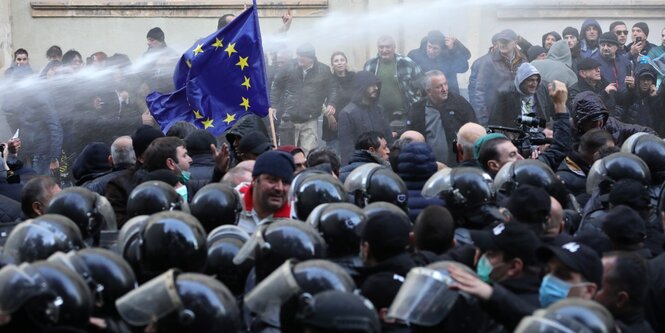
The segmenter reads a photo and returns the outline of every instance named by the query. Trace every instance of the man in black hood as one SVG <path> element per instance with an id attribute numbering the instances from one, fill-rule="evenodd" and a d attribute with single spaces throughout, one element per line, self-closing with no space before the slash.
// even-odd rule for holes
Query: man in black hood
<path id="1" fill-rule="evenodd" d="M 632 124 L 637 124 L 654 128 L 659 133 L 665 133 L 662 118 L 659 114 L 664 106 L 662 98 L 659 95 L 656 85 L 657 72 L 650 64 L 638 64 L 635 70 L 635 83 L 628 85 L 628 90 L 624 93 L 617 95 L 617 105 L 621 105 L 622 114 L 618 115 L 621 121 Z"/>
<path id="2" fill-rule="evenodd" d="M 355 93 L 351 101 L 340 113 L 338 123 L 338 127 L 340 142 L 340 154 L 343 165 L 348 163 L 354 150 L 354 143 L 362 133 L 369 131 L 376 131 L 384 134 L 388 145 L 392 143 L 392 134 L 388 120 L 385 118 L 382 106 L 378 104 L 380 92 L 381 84 L 377 76 L 367 71 L 357 72 L 354 78 L 354 89 Z"/>

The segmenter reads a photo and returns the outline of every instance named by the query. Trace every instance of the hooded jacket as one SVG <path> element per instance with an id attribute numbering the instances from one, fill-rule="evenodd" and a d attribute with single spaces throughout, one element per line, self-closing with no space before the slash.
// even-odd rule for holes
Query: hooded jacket
<path id="1" fill-rule="evenodd" d="M 354 94 L 350 103 L 340 112 L 338 122 L 339 149 L 342 165 L 348 163 L 352 156 L 357 138 L 363 133 L 369 131 L 375 131 L 383 133 L 388 143 L 392 143 L 392 132 L 388 121 L 384 115 L 383 108 L 378 103 L 378 98 L 367 106 L 361 102 L 368 87 L 375 84 L 379 86 L 379 94 L 381 93 L 380 88 L 380 82 L 377 76 L 370 72 L 362 71 L 355 74 L 354 82 Z"/>
<path id="2" fill-rule="evenodd" d="M 657 72 L 650 64 L 638 64 L 635 70 L 635 86 L 624 93 L 617 95 L 617 104 L 621 106 L 622 113 L 616 115 L 620 120 L 627 123 L 651 127 L 655 129 L 659 133 L 663 133 L 664 129 L 664 120 L 661 113 L 664 106 L 663 97 L 659 95 L 651 96 L 649 91 L 643 93 L 640 89 L 640 82 L 646 76 L 651 76 L 655 85 L 656 83 Z"/>
<path id="3" fill-rule="evenodd" d="M 414 142 L 403 147 L 397 159 L 397 173 L 407 186 L 409 199 L 408 204 L 409 209 L 408 214 L 413 223 L 415 219 L 424 208 L 430 205 L 443 205 L 443 201 L 439 198 L 427 199 L 422 196 L 421 191 L 427 181 L 437 170 L 437 166 L 433 151 L 426 143 L 418 142 Z"/>
<path id="4" fill-rule="evenodd" d="M 581 28 L 580 33 L 580 53 L 583 58 L 588 58 L 597 53 L 599 53 L 598 41 L 595 42 L 595 46 L 590 46 L 585 37 L 585 31 L 587 27 L 591 26 L 595 26 L 598 30 L 598 39 L 602 33 L 602 29 L 598 22 L 594 19 L 589 18 L 584 21 Z"/>
<path id="5" fill-rule="evenodd" d="M 537 69 L 531 64 L 525 63 L 518 68 L 517 73 L 513 82 L 508 88 L 500 91 L 491 112 L 489 125 L 493 125 L 511 127 L 516 127 L 515 120 L 518 116 L 522 114 L 522 99 L 528 96 L 520 90 L 520 85 L 528 78 L 533 75 L 540 75 Z M 547 82 L 540 80 L 538 87 L 533 97 L 536 117 L 544 119 L 551 123 L 554 115 L 554 106 L 547 90 Z"/>
<path id="6" fill-rule="evenodd" d="M 419 65 L 423 73 L 433 70 L 441 70 L 447 78 L 449 91 L 459 94 L 459 87 L 457 77 L 457 73 L 465 73 L 469 68 L 468 60 L 470 59 L 471 55 L 470 51 L 459 41 L 455 41 L 452 50 L 443 45 L 440 56 L 434 59 L 430 59 L 427 55 L 427 36 L 421 42 L 420 47 L 409 52 L 407 56 Z"/>
<path id="7" fill-rule="evenodd" d="M 555 80 L 565 83 L 568 88 L 578 82 L 577 76 L 572 69 L 572 57 L 570 51 L 565 40 L 559 40 L 553 44 L 548 53 L 547 59 L 531 61 L 531 64 L 537 69 L 541 76 L 541 79 L 548 82 L 552 82 Z"/>
<path id="8" fill-rule="evenodd" d="M 550 31 L 552 32 L 545 33 L 542 37 L 542 42 L 541 46 L 545 48 L 545 42 L 547 38 L 547 36 L 551 35 L 554 36 L 556 41 L 558 41 L 562 40 L 562 39 L 561 35 L 558 32 L 554 31 Z"/>

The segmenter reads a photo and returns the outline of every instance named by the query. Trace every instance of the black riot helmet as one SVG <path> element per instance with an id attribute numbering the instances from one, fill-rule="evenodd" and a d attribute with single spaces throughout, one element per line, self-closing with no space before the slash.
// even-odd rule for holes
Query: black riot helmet
<path id="1" fill-rule="evenodd" d="M 552 194 L 559 181 L 554 172 L 545 164 L 537 160 L 529 159 L 519 160 L 506 163 L 498 172 L 494 179 L 494 186 L 495 190 L 509 196 L 513 190 L 522 185 L 526 184 L 545 189 L 548 193 Z"/>
<path id="2" fill-rule="evenodd" d="M 134 272 L 128 263 L 121 257 L 115 253 L 105 249 L 99 248 L 91 248 L 78 251 L 72 251 L 68 253 L 58 252 L 53 255 L 47 260 L 60 263 L 76 273 L 84 279 L 90 290 L 94 301 L 94 308 L 93 313 L 98 316 L 117 316 L 117 312 L 115 308 L 115 300 L 137 287 L 137 283 Z"/>
<path id="3" fill-rule="evenodd" d="M 501 218 L 496 205 L 496 194 L 492 185 L 492 179 L 487 173 L 478 168 L 466 167 L 458 168 L 446 168 L 439 171 L 430 177 L 423 187 L 421 192 L 424 198 L 430 198 L 439 197 L 444 200 L 446 205 L 455 219 L 458 226 L 463 226 L 471 228 L 481 228 Z"/>
<path id="4" fill-rule="evenodd" d="M 665 141 L 657 136 L 649 133 L 640 132 L 632 135 L 624 142 L 621 148 L 621 152 L 634 154 L 641 158 L 645 162 L 649 169 L 652 177 L 652 183 L 655 185 L 659 185 L 665 182 Z"/>
<path id="5" fill-rule="evenodd" d="M 317 170 L 305 170 L 297 175 L 292 182 L 289 192 L 289 200 L 295 213 L 295 217 L 299 220 L 305 221 L 313 210 L 320 204 L 343 202 L 347 201 L 347 196 L 342 183 L 335 177 L 329 173 Z"/>
<path id="6" fill-rule="evenodd" d="M 189 207 L 180 195 L 176 191 L 173 187 L 166 183 L 161 181 L 147 181 L 137 186 L 131 193 L 128 199 L 127 206 L 127 214 L 129 218 L 140 215 L 148 215 L 163 211 L 182 211 L 189 212 Z"/>
<path id="7" fill-rule="evenodd" d="M 536 310 L 533 315 L 523 318 L 520 322 L 515 331 L 517 333 L 533 333 L 544 332 L 563 333 L 567 332 L 586 333 L 613 333 L 618 332 L 614 319 L 610 312 L 601 305 L 596 302 L 579 298 L 566 298 L 551 305 L 545 309 Z"/>
<path id="8" fill-rule="evenodd" d="M 211 277 L 202 274 L 192 273 L 181 273 L 177 270 L 171 269 L 149 281 L 117 300 L 116 306 L 122 318 L 133 326 L 143 326 L 153 324 L 157 332 L 164 333 L 176 332 L 181 333 L 197 333 L 240 332 L 242 328 L 240 311 L 232 294 L 223 284 Z"/>
<path id="9" fill-rule="evenodd" d="M 52 254 L 59 251 L 67 252 L 71 250 L 77 250 L 84 247 L 83 239 L 80 230 L 77 225 L 68 218 L 60 215 L 50 214 L 46 214 L 33 219 L 28 220 L 18 224 L 10 233 L 4 247 L 4 256 L 15 263 L 30 262 L 47 259 Z"/>
<path id="10" fill-rule="evenodd" d="M 387 316 L 401 323 L 407 324 L 412 327 L 414 332 L 467 332 L 480 331 L 482 322 L 483 314 L 477 307 L 475 300 L 462 292 L 450 289 L 450 285 L 455 283 L 449 271 L 449 267 L 453 266 L 470 274 L 476 275 L 471 269 L 464 265 L 453 261 L 440 261 L 424 267 L 418 267 L 411 269 L 389 309 Z"/>
<path id="11" fill-rule="evenodd" d="M 132 218 L 125 222 L 118 234 L 118 239 L 116 249 L 118 254 L 124 258 L 130 265 L 135 273 L 139 273 L 140 271 L 139 257 L 140 251 L 139 247 L 140 245 L 140 240 L 139 235 L 146 223 L 149 216 L 147 215 L 140 215 Z"/>
<path id="12" fill-rule="evenodd" d="M 139 249 L 139 259 L 141 272 L 140 280 L 153 277 L 166 271 L 171 268 L 177 268 L 186 272 L 201 272 L 204 267 L 207 255 L 206 234 L 202 226 L 192 215 L 178 211 L 162 212 L 151 215 L 147 220 L 139 235 L 140 242 Z"/>
<path id="13" fill-rule="evenodd" d="M 327 244 L 327 254 L 329 258 L 337 258 L 352 255 L 357 255 L 360 244 L 360 237 L 363 225 L 366 219 L 362 209 L 350 203 L 330 203 L 320 205 L 314 209 L 307 219 L 307 223 L 315 227 L 319 232 Z"/>
<path id="14" fill-rule="evenodd" d="M 294 220 L 284 219 L 265 225 L 261 225 L 244 245 L 234 259 L 234 263 L 241 264 L 248 259 L 254 259 L 256 274 L 256 280 L 261 281 L 288 259 L 292 258 L 300 260 L 304 260 L 322 258 L 325 256 L 326 246 L 325 242 L 315 229 L 310 225 L 304 222 Z"/>
<path id="15" fill-rule="evenodd" d="M 266 278 L 244 297 L 244 304 L 254 313 L 258 314 L 265 321 L 271 321 L 271 315 L 280 307 L 281 329 L 285 332 L 295 332 L 298 324 L 293 321 L 301 297 L 307 295 L 314 295 L 325 290 L 337 290 L 351 293 L 356 287 L 352 279 L 346 271 L 338 265 L 326 260 L 309 260 L 301 262 L 292 259 L 286 261 Z"/>
<path id="16" fill-rule="evenodd" d="M 84 329 L 88 324 L 92 309 L 92 300 L 91 295 L 83 279 L 75 273 L 59 263 L 44 261 L 39 261 L 31 264 L 25 263 L 19 266 L 8 265 L 0 269 L 0 313 L 11 314 L 12 318 L 8 326 L 2 327 L 3 331 L 14 331 L 13 327 L 20 327 L 24 325 L 35 325 L 26 331 L 44 331 L 70 328 L 71 329 Z"/>
<path id="17" fill-rule="evenodd" d="M 87 240 L 91 240 L 93 245 L 99 245 L 99 235 L 101 230 L 108 230 L 113 231 L 117 230 L 116 218 L 112 207 L 106 198 L 85 188 L 79 187 L 71 187 L 63 190 L 54 196 L 46 209 L 46 214 L 59 214 L 67 217 L 77 224 L 81 231 L 83 237 Z"/>
<path id="18" fill-rule="evenodd" d="M 370 301 L 363 297 L 355 294 L 336 290 L 328 290 L 317 294 L 310 298 L 305 300 L 298 312 L 297 317 L 305 328 L 310 327 L 328 332 L 339 332 L 376 333 L 381 332 L 381 327 L 377 312 Z"/>
<path id="19" fill-rule="evenodd" d="M 382 166 L 375 163 L 366 163 L 353 170 L 346 179 L 344 185 L 347 192 L 354 195 L 354 203 L 361 208 L 372 202 L 388 202 L 396 205 L 406 211 L 408 208 L 408 191 L 406 186 L 402 179 L 388 167 Z"/>
<path id="20" fill-rule="evenodd" d="M 190 203 L 191 214 L 199 220 L 207 233 L 211 232 L 215 228 L 222 225 L 231 225 L 236 224 L 242 210 L 242 202 L 239 194 L 232 186 L 222 183 L 212 183 L 206 185 L 197 192 Z"/>
<path id="21" fill-rule="evenodd" d="M 224 284 L 234 295 L 238 296 L 243 294 L 246 281 L 249 274 L 253 266 L 253 260 L 247 260 L 239 265 L 233 264 L 233 259 L 238 253 L 244 244 L 250 237 L 243 229 L 233 225 L 222 225 L 209 233 L 207 240 L 208 253 L 205 266 L 204 273 L 213 276 Z"/>
<path id="22" fill-rule="evenodd" d="M 587 177 L 586 187 L 588 193 L 592 193 L 597 187 L 601 195 L 608 194 L 615 183 L 621 179 L 632 179 L 641 182 L 646 186 L 651 183 L 651 173 L 646 163 L 634 154 L 619 152 L 610 155 L 596 161 L 592 166 Z"/>

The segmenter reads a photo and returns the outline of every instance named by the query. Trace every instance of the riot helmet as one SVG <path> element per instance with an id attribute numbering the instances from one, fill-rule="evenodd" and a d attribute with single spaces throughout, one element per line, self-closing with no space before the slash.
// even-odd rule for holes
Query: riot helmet
<path id="1" fill-rule="evenodd" d="M 455 220 L 457 225 L 472 228 L 481 228 L 497 220 L 501 219 L 496 202 L 496 196 L 491 177 L 485 172 L 478 168 L 466 167 L 446 168 L 439 171 L 430 177 L 423 187 L 421 194 L 426 198 L 434 198 L 438 196 L 445 201 L 445 206 L 449 209 Z"/>
<path id="2" fill-rule="evenodd" d="M 374 202 L 388 202 L 396 205 L 406 211 L 408 208 L 408 190 L 403 180 L 388 167 L 373 163 L 366 163 L 353 170 L 346 179 L 344 185 L 345 190 L 353 195 L 354 199 L 354 204 L 362 208 L 368 204 Z"/>
<path id="3" fill-rule="evenodd" d="M 413 327 L 415 331 L 457 332 L 480 331 L 483 315 L 482 311 L 478 311 L 476 300 L 464 292 L 450 289 L 450 285 L 455 282 L 449 273 L 449 267 L 454 267 L 475 275 L 473 271 L 465 265 L 451 261 L 440 261 L 424 267 L 418 267 L 411 269 L 388 311 L 388 317 Z"/>
<path id="4" fill-rule="evenodd" d="M 146 223 L 149 216 L 147 215 L 139 215 L 128 220 L 122 227 L 118 234 L 117 246 L 116 247 L 117 253 L 123 257 L 130 265 L 135 273 L 140 272 L 139 257 L 139 252 L 140 240 L 139 235 Z"/>
<path id="5" fill-rule="evenodd" d="M 120 298 L 116 302 L 116 306 L 122 318 L 133 326 L 141 326 L 150 325 L 158 332 L 199 333 L 216 332 L 240 332 L 241 328 L 240 313 L 233 296 L 223 284 L 211 277 L 202 274 L 192 273 L 181 273 L 176 269 L 171 269 L 149 281 Z"/>
<path id="6" fill-rule="evenodd" d="M 233 259 L 243 245 L 250 237 L 244 230 L 236 226 L 230 225 L 223 225 L 216 228 L 208 235 L 207 241 L 208 253 L 204 273 L 213 276 L 224 284 L 236 296 L 242 295 L 248 275 L 253 266 L 253 260 L 248 260 L 239 265 L 233 264 Z"/>
<path id="7" fill-rule="evenodd" d="M 509 196 L 513 190 L 522 185 L 526 184 L 545 189 L 550 194 L 554 192 L 554 187 L 560 182 L 553 171 L 545 164 L 537 160 L 529 159 L 508 162 L 498 172 L 494 179 L 494 186 L 495 190 Z"/>
<path id="8" fill-rule="evenodd" d="M 177 268 L 186 272 L 199 272 L 203 270 L 207 255 L 206 232 L 193 215 L 178 211 L 171 212 L 162 212 L 151 215 L 147 220 L 139 235 L 139 260 L 141 272 L 139 280 L 156 276 L 171 268 Z"/>
<path id="9" fill-rule="evenodd" d="M 325 242 L 315 229 L 310 225 L 300 221 L 286 219 L 267 224 L 260 225 L 253 235 L 243 246 L 233 260 L 238 266 L 248 259 L 254 259 L 256 274 L 256 280 L 261 281 L 288 259 L 292 258 L 300 260 L 304 260 L 322 258 L 325 256 L 326 246 Z"/>
<path id="10" fill-rule="evenodd" d="M 90 240 L 92 245 L 99 245 L 99 236 L 101 230 L 108 230 L 112 231 L 117 230 L 116 218 L 112 207 L 106 198 L 85 188 L 79 187 L 71 187 L 63 190 L 54 196 L 49 203 L 46 209 L 46 214 L 58 214 L 70 218 L 80 229 L 84 239 Z"/>
<path id="11" fill-rule="evenodd" d="M 651 183 L 651 173 L 646 163 L 637 156 L 629 153 L 618 152 L 610 155 L 596 161 L 592 166 L 588 174 L 586 183 L 587 193 L 592 193 L 597 187 L 601 195 L 608 194 L 611 190 L 612 186 L 619 180 L 624 178 L 631 179 L 641 182 L 646 186 Z"/>
<path id="12" fill-rule="evenodd" d="M 139 185 L 130 193 L 127 204 L 127 214 L 129 218 L 140 215 L 148 215 L 163 211 L 182 211 L 189 212 L 189 207 L 182 197 L 176 191 L 173 187 L 166 183 L 161 181 L 147 181 Z"/>
<path id="13" fill-rule="evenodd" d="M 96 315 L 109 316 L 114 316 L 118 314 L 115 308 L 115 300 L 137 287 L 137 283 L 135 275 L 130 266 L 124 259 L 115 253 L 105 249 L 98 248 L 82 249 L 76 252 L 72 251 L 68 253 L 58 252 L 54 254 L 48 259 L 49 261 L 61 263 L 84 279 L 92 295 L 95 307 L 93 311 Z"/>
<path id="14" fill-rule="evenodd" d="M 83 279 L 75 273 L 59 263 L 44 261 L 39 261 L 31 264 L 25 263 L 19 266 L 8 265 L 0 269 L 0 295 L 0 313 L 12 314 L 12 319 L 8 326 L 34 325 L 42 330 L 62 328 L 85 328 L 88 324 L 92 308 L 92 300 L 91 295 Z"/>
<path id="15" fill-rule="evenodd" d="M 621 152 L 634 154 L 641 158 L 645 162 L 649 169 L 652 177 L 652 181 L 654 185 L 659 185 L 665 182 L 665 141 L 657 136 L 649 133 L 641 132 L 632 135 L 624 142 L 621 148 Z"/>
<path id="16" fill-rule="evenodd" d="M 236 224 L 243 209 L 241 197 L 235 189 L 228 184 L 220 183 L 212 183 L 206 185 L 197 192 L 190 203 L 191 214 L 196 217 L 203 226 L 207 234 L 220 225 Z"/>
<path id="17" fill-rule="evenodd" d="M 337 258 L 352 255 L 357 255 L 360 242 L 361 231 L 366 218 L 362 209 L 350 203 L 329 203 L 320 205 L 314 209 L 307 219 L 307 223 L 315 227 L 319 232 L 327 244 L 327 254 L 329 258 Z"/>
<path id="18" fill-rule="evenodd" d="M 564 333 L 613 333 L 618 331 L 613 317 L 610 312 L 601 305 L 593 301 L 579 298 L 567 298 L 554 303 L 545 309 L 536 310 L 533 315 L 523 318 L 520 322 L 515 331 L 517 333 L 534 333 L 541 332 Z"/>
<path id="19" fill-rule="evenodd" d="M 80 230 L 76 224 L 68 218 L 60 215 L 50 214 L 46 214 L 33 219 L 28 220 L 18 224 L 10 233 L 4 247 L 4 256 L 15 263 L 30 262 L 47 259 L 52 254 L 59 251 L 67 252 L 71 250 L 83 249 L 84 245 Z"/>
<path id="20" fill-rule="evenodd" d="M 310 298 L 305 300 L 298 312 L 297 317 L 304 327 L 312 327 L 330 332 L 376 333 L 381 332 L 381 327 L 377 312 L 371 302 L 362 296 L 337 290 L 328 290 L 317 294 Z"/>
<path id="21" fill-rule="evenodd" d="M 296 176 L 292 182 L 289 192 L 289 200 L 295 213 L 295 217 L 300 220 L 305 221 L 313 210 L 320 204 L 342 202 L 347 201 L 347 196 L 342 183 L 334 176 L 326 172 L 315 170 L 305 170 Z"/>
<path id="22" fill-rule="evenodd" d="M 346 271 L 338 265 L 325 260 L 309 260 L 301 262 L 291 259 L 286 261 L 253 289 L 244 298 L 244 303 L 252 312 L 257 314 L 264 320 L 268 321 L 275 317 L 277 310 L 286 325 L 281 327 L 283 331 L 291 332 L 296 330 L 294 326 L 298 324 L 293 322 L 297 309 L 297 305 L 301 297 L 307 295 L 314 295 L 325 290 L 337 290 L 351 293 L 356 287 L 352 279 Z"/>

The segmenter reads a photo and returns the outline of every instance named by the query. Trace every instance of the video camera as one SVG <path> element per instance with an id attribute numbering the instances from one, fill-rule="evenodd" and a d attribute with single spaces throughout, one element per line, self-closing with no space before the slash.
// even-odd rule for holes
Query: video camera
<path id="1" fill-rule="evenodd" d="M 516 117 L 515 122 L 518 127 L 514 128 L 510 127 L 488 125 L 488 132 L 505 134 L 509 138 L 518 149 L 521 155 L 525 158 L 530 158 L 533 151 L 537 150 L 538 146 L 551 143 L 552 139 L 546 137 L 543 131 L 546 125 L 546 119 L 536 117 L 533 113 L 525 115 L 520 115 Z"/>

